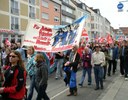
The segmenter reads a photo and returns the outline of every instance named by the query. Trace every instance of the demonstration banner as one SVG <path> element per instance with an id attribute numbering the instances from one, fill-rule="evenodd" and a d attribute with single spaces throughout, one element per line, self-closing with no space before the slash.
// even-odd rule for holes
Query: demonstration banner
<path id="1" fill-rule="evenodd" d="M 34 46 L 34 47 L 36 51 L 45 52 L 58 52 L 67 50 L 72 48 L 72 46 L 76 44 L 77 45 L 79 45 L 80 37 L 81 37 L 82 29 L 83 29 L 86 17 L 87 16 L 84 16 L 75 21 L 71 24 L 67 25 L 60 25 L 56 26 L 43 24 L 33 21 L 30 21 L 27 28 L 26 33 L 24 37 L 23 46 Z"/>

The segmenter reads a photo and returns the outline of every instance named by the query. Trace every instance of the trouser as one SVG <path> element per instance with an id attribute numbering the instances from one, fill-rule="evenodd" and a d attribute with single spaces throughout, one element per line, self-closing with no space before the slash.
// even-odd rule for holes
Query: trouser
<path id="1" fill-rule="evenodd" d="M 31 75 L 33 76 L 30 76 L 30 85 L 29 92 L 27 100 L 32 100 L 33 92 L 34 92 L 34 88 L 35 88 L 37 92 L 38 90 L 35 83 L 35 75 Z"/>
<path id="2" fill-rule="evenodd" d="M 104 74 L 103 78 L 106 79 L 106 75 L 107 69 L 107 65 L 105 65 L 104 67 L 103 65 L 104 72 L 103 70 Z"/>
<path id="3" fill-rule="evenodd" d="M 71 75 L 69 85 L 69 90 L 71 94 L 75 94 L 73 93 L 77 92 L 77 87 L 76 76 L 76 72 L 72 71 L 71 70 Z"/>
<path id="4" fill-rule="evenodd" d="M 113 74 L 115 74 L 116 66 L 116 60 L 109 60 L 109 64 L 108 71 L 108 75 L 112 74 L 111 73 L 111 68 L 113 64 Z"/>
<path id="5" fill-rule="evenodd" d="M 120 71 L 121 75 L 124 75 L 124 71 L 125 67 L 124 64 L 125 66 L 124 62 L 125 64 L 124 60 L 124 56 L 121 56 L 120 59 Z"/>
<path id="6" fill-rule="evenodd" d="M 45 84 L 39 87 L 37 96 L 36 100 L 42 100 L 42 98 L 45 100 L 50 100 L 46 93 L 47 85 L 48 84 Z"/>
<path id="7" fill-rule="evenodd" d="M 125 66 L 124 64 L 125 68 L 125 78 L 128 78 L 128 61 L 125 61 Z"/>
<path id="8" fill-rule="evenodd" d="M 103 71 L 103 67 L 99 66 L 94 66 L 94 73 L 95 77 L 96 87 L 99 88 L 99 84 L 102 88 L 103 86 L 103 76 L 104 72 Z"/>
<path id="9" fill-rule="evenodd" d="M 56 59 L 57 63 L 56 76 L 57 78 L 61 76 L 63 76 L 62 70 L 63 64 L 63 59 Z"/>
<path id="10" fill-rule="evenodd" d="M 85 67 L 87 68 L 83 68 L 83 71 L 80 84 L 84 84 L 83 83 L 85 79 L 86 73 L 87 71 L 88 77 L 88 83 L 92 84 L 91 83 L 92 81 L 91 72 L 92 68 L 90 67 Z"/>

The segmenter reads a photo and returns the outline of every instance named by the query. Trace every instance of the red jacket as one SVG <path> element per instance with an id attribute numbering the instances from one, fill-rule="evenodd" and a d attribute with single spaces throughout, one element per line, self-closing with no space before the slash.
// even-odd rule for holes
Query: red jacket
<path id="1" fill-rule="evenodd" d="M 26 71 L 22 70 L 24 69 L 19 68 L 13 69 L 9 68 L 6 73 L 5 78 L 4 88 L 5 86 L 4 91 L 4 93 L 8 93 L 8 97 L 6 98 L 9 98 L 21 100 L 24 98 L 26 91 L 25 84 L 26 86 L 26 78 L 27 74 Z M 9 79 L 11 80 L 11 83 L 9 83 Z M 12 76 L 13 71 L 14 73 Z M 6 80 L 7 78 L 8 80 Z M 11 78 L 13 79 L 10 79 Z"/>

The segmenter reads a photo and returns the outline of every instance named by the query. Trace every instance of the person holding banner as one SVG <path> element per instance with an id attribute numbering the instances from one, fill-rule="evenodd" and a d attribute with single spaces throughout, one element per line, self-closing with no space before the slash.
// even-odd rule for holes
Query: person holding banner
<path id="1" fill-rule="evenodd" d="M 80 58 L 80 56 L 78 52 L 77 53 L 78 46 L 76 45 L 74 45 L 71 52 L 69 57 L 69 61 L 67 61 L 64 65 L 66 69 L 67 67 L 70 68 L 70 73 L 69 86 L 69 91 L 70 93 L 66 96 L 71 96 L 72 95 L 77 96 L 77 87 L 76 76 L 77 68 Z"/>
<path id="2" fill-rule="evenodd" d="M 55 79 L 57 79 L 63 76 L 62 70 L 64 58 L 64 56 L 63 52 L 58 52 L 56 53 L 55 54 L 55 59 L 57 64 L 56 68 L 57 67 L 56 71 L 56 75 Z"/>

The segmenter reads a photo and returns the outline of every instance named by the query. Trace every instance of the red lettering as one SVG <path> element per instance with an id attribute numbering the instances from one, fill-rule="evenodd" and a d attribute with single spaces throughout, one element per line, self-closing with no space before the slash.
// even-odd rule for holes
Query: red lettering
<path id="1" fill-rule="evenodd" d="M 36 24 L 34 24 L 33 28 L 37 29 L 41 28 Z"/>
<path id="2" fill-rule="evenodd" d="M 37 39 L 36 44 L 44 45 L 48 45 L 47 46 L 51 43 L 49 41 L 47 42 L 42 41 L 38 40 Z"/>

